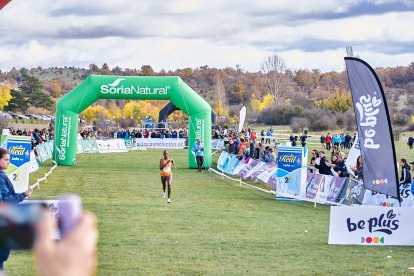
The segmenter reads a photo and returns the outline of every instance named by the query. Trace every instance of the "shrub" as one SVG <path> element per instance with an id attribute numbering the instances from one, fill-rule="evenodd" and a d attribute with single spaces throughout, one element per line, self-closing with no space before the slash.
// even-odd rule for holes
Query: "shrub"
<path id="1" fill-rule="evenodd" d="M 357 125 L 355 115 L 353 111 L 351 110 L 349 110 L 342 114 L 343 122 L 343 128 L 344 128 L 349 131 L 355 131 L 357 127 Z"/>
<path id="2" fill-rule="evenodd" d="M 3 117 L 1 117 L 0 120 L 0 132 L 1 130 L 0 134 L 4 128 L 5 129 L 9 127 L 9 120 L 7 118 Z"/>
<path id="3" fill-rule="evenodd" d="M 309 126 L 309 122 L 308 118 L 294 118 L 292 121 L 291 127 L 293 132 L 296 133 L 301 133 L 306 131 L 307 132 L 306 128 L 310 127 Z"/>
<path id="4" fill-rule="evenodd" d="M 326 116 L 318 116 L 320 117 L 315 117 L 314 119 L 310 121 L 309 126 L 309 130 L 314 131 L 326 131 L 324 130 L 334 129 L 332 122 L 330 118 Z"/>
<path id="5" fill-rule="evenodd" d="M 289 125 L 292 123 L 292 119 L 296 117 L 303 117 L 303 108 L 299 106 L 278 106 L 274 107 L 268 108 L 263 109 L 263 110 L 258 117 L 257 122 L 262 123 L 270 125 Z"/>
<path id="6" fill-rule="evenodd" d="M 392 125 L 395 127 L 399 126 L 401 129 L 405 126 L 409 124 L 410 120 L 410 117 L 408 115 L 400 113 L 398 113 L 394 116 L 392 116 Z"/>
<path id="7" fill-rule="evenodd" d="M 120 119 L 119 121 L 119 125 L 123 128 L 136 127 L 136 121 L 133 119 L 126 118 L 124 119 Z"/>
<path id="8" fill-rule="evenodd" d="M 410 123 L 407 128 L 408 131 L 414 131 L 414 123 Z"/>
<path id="9" fill-rule="evenodd" d="M 340 115 L 337 115 L 336 119 L 336 123 L 339 128 L 342 129 L 344 126 L 345 121 L 343 116 L 341 115 L 343 114 L 338 114 Z"/>
<path id="10" fill-rule="evenodd" d="M 304 112 L 304 117 L 308 119 L 309 124 L 308 124 L 310 132 L 311 131 L 319 131 L 331 129 L 335 129 L 337 127 L 336 122 L 336 116 L 330 111 L 318 108 L 312 108 L 314 109 L 309 109 Z"/>

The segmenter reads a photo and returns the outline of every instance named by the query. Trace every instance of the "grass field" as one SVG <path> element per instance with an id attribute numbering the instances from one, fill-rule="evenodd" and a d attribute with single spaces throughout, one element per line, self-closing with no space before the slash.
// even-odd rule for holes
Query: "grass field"
<path id="1" fill-rule="evenodd" d="M 85 209 L 91 210 L 97 215 L 99 222 L 98 266 L 97 275 L 383 275 L 410 274 L 408 267 L 414 266 L 414 247 L 333 246 L 327 244 L 329 220 L 329 207 L 319 205 L 315 209 L 311 203 L 275 201 L 272 196 L 248 187 L 239 187 L 238 183 L 226 180 L 212 173 L 187 169 L 186 150 L 169 151 L 179 167 L 174 173 L 172 204 L 161 198 L 161 186 L 158 167 L 161 150 L 114 154 L 84 154 L 78 156 L 77 165 L 72 167 L 58 167 L 48 179 L 48 183 L 42 185 L 40 190 L 35 190 L 34 198 L 51 198 L 63 193 L 79 193 L 83 199 Z M 13 252 L 6 266 L 7 275 L 33 275 L 35 271 L 33 258 L 31 252 Z M 31 178 L 36 179 L 49 169 L 51 164 L 47 163 Z M 406 149 L 402 144 L 400 150 Z"/>

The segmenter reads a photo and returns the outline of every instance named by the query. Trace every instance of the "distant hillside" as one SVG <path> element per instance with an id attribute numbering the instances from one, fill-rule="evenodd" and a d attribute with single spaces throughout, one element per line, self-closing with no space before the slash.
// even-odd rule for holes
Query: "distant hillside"
<path id="1" fill-rule="evenodd" d="M 315 108 L 322 108 L 331 110 L 337 118 L 338 112 L 332 104 L 335 95 L 342 97 L 351 97 L 346 72 L 328 72 L 322 73 L 319 69 L 309 70 L 283 71 L 282 73 L 266 72 L 247 72 L 238 67 L 220 69 L 203 66 L 196 68 L 186 68 L 173 71 L 165 71 L 155 72 L 150 65 L 144 65 L 139 69 L 122 68 L 116 67 L 110 68 L 108 64 L 104 64 L 100 67 L 92 63 L 89 68 L 57 67 L 50 68 L 14 69 L 8 72 L 0 72 L 0 81 L 5 81 L 12 84 L 16 90 L 23 73 L 30 75 L 41 81 L 44 91 L 56 101 L 77 86 L 91 74 L 129 76 L 167 76 L 172 75 L 179 76 L 198 93 L 221 115 L 232 116 L 236 115 L 240 106 L 245 105 L 249 107 L 249 116 L 255 117 L 260 115 L 264 108 L 271 106 L 299 106 L 306 111 Z M 402 114 L 406 116 L 414 115 L 414 62 L 409 65 L 392 68 L 376 68 L 375 70 L 381 81 L 389 102 L 389 108 L 395 116 Z M 283 77 L 283 86 L 279 87 L 278 96 L 269 84 L 270 73 L 275 75 L 272 77 Z M 120 109 L 124 106 L 126 101 L 113 101 Z M 110 103 L 106 102 L 101 104 L 108 107 Z"/>

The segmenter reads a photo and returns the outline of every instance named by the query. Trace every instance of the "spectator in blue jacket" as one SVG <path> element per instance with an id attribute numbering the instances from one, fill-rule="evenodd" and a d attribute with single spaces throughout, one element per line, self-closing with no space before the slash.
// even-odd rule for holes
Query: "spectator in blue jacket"
<path id="1" fill-rule="evenodd" d="M 343 149 L 345 148 L 345 143 L 346 137 L 344 133 L 343 132 L 340 136 L 340 148 Z"/>
<path id="2" fill-rule="evenodd" d="M 117 138 L 123 138 L 123 131 L 120 129 L 118 129 L 117 136 Z"/>
<path id="3" fill-rule="evenodd" d="M 197 142 L 193 145 L 192 150 L 194 153 L 196 157 L 196 160 L 198 168 L 198 172 L 201 172 L 203 163 L 204 146 L 201 142 L 200 138 L 197 138 L 196 141 Z"/>
<path id="4" fill-rule="evenodd" d="M 177 134 L 178 135 L 176 130 L 174 129 L 171 133 L 171 137 L 173 138 L 177 138 Z"/>
<path id="5" fill-rule="evenodd" d="M 332 137 L 333 144 L 335 147 L 336 145 L 338 149 L 339 148 L 341 140 L 340 136 L 337 134 L 336 135 Z"/>
<path id="6" fill-rule="evenodd" d="M 272 133 L 270 129 L 269 129 L 266 134 L 266 142 L 264 143 L 269 144 L 270 144 L 270 138 L 272 137 Z"/>
<path id="7" fill-rule="evenodd" d="M 264 153 L 262 159 L 261 157 L 261 161 L 266 163 L 270 162 L 271 158 L 271 155 L 269 149 L 271 148 L 268 146 L 266 146 L 264 150 Z"/>

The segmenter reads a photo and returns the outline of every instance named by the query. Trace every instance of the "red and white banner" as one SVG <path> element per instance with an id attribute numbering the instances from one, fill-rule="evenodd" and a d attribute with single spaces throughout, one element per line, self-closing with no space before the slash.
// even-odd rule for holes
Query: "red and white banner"
<path id="1" fill-rule="evenodd" d="M 100 153 L 104 153 L 123 152 L 128 152 L 124 141 L 123 139 L 111 139 L 107 140 L 98 140 L 96 141 L 99 154 Z"/>

